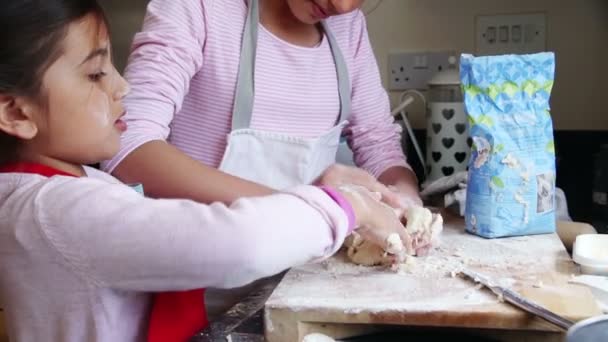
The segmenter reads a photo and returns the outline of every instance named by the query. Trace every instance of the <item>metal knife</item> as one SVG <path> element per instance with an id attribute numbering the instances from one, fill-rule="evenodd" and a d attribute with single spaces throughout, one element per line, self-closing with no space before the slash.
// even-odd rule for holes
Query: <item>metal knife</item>
<path id="1" fill-rule="evenodd" d="M 256 341 L 257 337 L 255 334 L 243 334 L 235 333 L 236 329 L 259 311 L 263 309 L 265 303 L 284 276 L 286 271 L 265 281 L 261 286 L 250 293 L 240 302 L 235 305 L 217 319 L 211 322 L 207 328 L 193 336 L 189 341 L 192 342 L 216 342 L 220 341 L 243 342 L 251 342 Z M 263 341 L 263 335 L 259 334 L 259 341 Z"/>
<path id="2" fill-rule="evenodd" d="M 515 291 L 509 289 L 493 283 L 486 277 L 471 270 L 465 269 L 460 271 L 461 274 L 477 283 L 479 283 L 490 289 L 494 293 L 506 301 L 515 306 L 539 317 L 567 331 L 574 323 L 574 322 L 549 310 L 542 306 L 523 297 Z"/>

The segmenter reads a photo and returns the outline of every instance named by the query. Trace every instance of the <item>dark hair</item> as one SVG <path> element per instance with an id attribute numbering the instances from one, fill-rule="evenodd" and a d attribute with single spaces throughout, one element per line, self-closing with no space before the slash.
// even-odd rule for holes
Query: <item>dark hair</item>
<path id="1" fill-rule="evenodd" d="M 0 0 L 0 94 L 8 94 L 18 96 L 38 97 L 41 91 L 42 77 L 45 72 L 62 53 L 62 42 L 67 33 L 68 25 L 90 14 L 95 14 L 105 25 L 107 22 L 102 9 L 96 0 Z M 0 131 L 0 165 L 16 157 L 16 153 L 19 143 L 18 139 Z"/>

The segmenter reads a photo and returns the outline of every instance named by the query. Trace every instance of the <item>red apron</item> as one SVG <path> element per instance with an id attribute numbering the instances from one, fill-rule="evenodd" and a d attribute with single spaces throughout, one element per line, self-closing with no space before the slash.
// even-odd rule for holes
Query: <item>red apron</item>
<path id="1" fill-rule="evenodd" d="M 150 320 L 148 335 L 148 342 L 183 342 L 188 340 L 196 333 L 206 327 L 208 324 L 204 301 L 204 289 L 197 289 L 192 291 L 159 293 L 155 295 Z M 0 167 L 0 172 L 9 173 L 23 173 L 38 174 L 43 176 L 50 177 L 57 175 L 76 177 L 78 176 L 40 164 L 30 163 L 13 163 Z"/>
<path id="2" fill-rule="evenodd" d="M 206 327 L 208 324 L 204 301 L 204 289 L 196 289 L 191 291 L 159 293 L 155 295 L 150 320 L 148 342 L 183 342 L 188 340 L 196 333 Z"/>
<path id="3" fill-rule="evenodd" d="M 20 162 L 18 163 L 11 163 L 6 165 L 0 166 L 0 172 L 5 173 L 21 173 L 38 174 L 47 177 L 58 175 L 65 176 L 78 177 L 78 176 L 65 172 L 61 171 L 45 165 L 33 163 Z"/>

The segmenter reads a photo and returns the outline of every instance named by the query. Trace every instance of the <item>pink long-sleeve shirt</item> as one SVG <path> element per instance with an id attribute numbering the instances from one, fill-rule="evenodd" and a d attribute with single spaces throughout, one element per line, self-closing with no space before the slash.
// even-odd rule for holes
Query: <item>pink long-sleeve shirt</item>
<path id="1" fill-rule="evenodd" d="M 123 134 L 121 151 L 115 158 L 102 164 L 105 170 L 111 172 L 124 157 L 143 144 L 155 140 L 167 140 L 188 155 L 210 166 L 218 167 L 225 151 L 227 134 L 231 131 L 231 119 L 243 31 L 247 10 L 246 0 L 153 0 L 149 3 L 142 31 L 135 36 L 126 75 L 132 90 L 125 100 L 129 130 Z M 293 45 L 279 38 L 261 26 L 259 32 L 255 73 L 255 97 L 251 126 L 255 129 L 285 133 L 305 137 L 317 137 L 334 125 L 339 113 L 339 99 L 334 61 L 326 38 L 316 47 L 309 48 Z M 369 42 L 364 15 L 358 10 L 347 14 L 329 18 L 328 23 L 345 58 L 350 75 L 352 94 L 352 111 L 345 132 L 354 154 L 356 164 L 377 176 L 392 166 L 407 166 L 400 142 L 401 129 L 392 120 L 387 93 L 382 86 L 376 61 Z"/>
<path id="2" fill-rule="evenodd" d="M 151 291 L 176 291 L 207 287 L 225 288 L 241 286 L 260 278 L 275 274 L 292 266 L 325 258 L 337 251 L 349 229 L 349 220 L 343 209 L 323 191 L 311 186 L 302 186 L 269 197 L 242 199 L 229 206 L 221 204 L 203 205 L 187 200 L 157 200 L 145 198 L 109 175 L 87 168 L 88 178 L 58 176 L 50 177 L 19 173 L 0 173 L 0 306 L 5 310 L 10 341 L 59 341 L 66 342 L 145 341 Z"/>

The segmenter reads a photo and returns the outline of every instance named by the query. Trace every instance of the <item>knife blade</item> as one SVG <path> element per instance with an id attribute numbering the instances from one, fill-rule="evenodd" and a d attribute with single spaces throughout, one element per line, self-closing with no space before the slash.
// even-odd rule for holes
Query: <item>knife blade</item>
<path id="1" fill-rule="evenodd" d="M 239 341 L 252 341 L 250 334 L 232 334 L 236 329 L 259 311 L 263 309 L 265 303 L 284 276 L 286 271 L 270 278 L 259 287 L 250 293 L 240 302 L 235 305 L 217 319 L 211 322 L 207 328 L 193 336 L 189 342 L 207 342 L 230 341 L 234 342 Z M 240 338 L 245 336 L 246 339 Z"/>
<path id="2" fill-rule="evenodd" d="M 491 282 L 488 277 L 480 274 L 469 269 L 464 269 L 459 272 L 461 274 L 477 283 L 482 284 L 505 301 L 519 308 L 537 316 L 567 331 L 574 323 L 574 322 L 549 310 L 538 304 L 525 298 L 516 292 L 510 289 Z"/>

